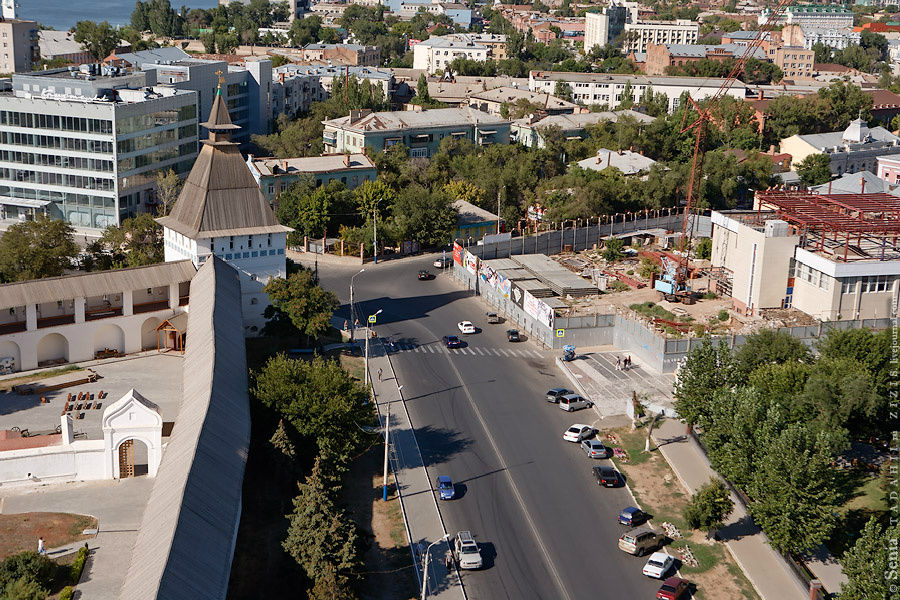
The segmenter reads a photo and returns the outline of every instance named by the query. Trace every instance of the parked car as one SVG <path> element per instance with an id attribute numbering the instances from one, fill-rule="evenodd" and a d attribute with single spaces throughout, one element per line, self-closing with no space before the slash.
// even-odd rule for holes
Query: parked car
<path id="1" fill-rule="evenodd" d="M 630 506 L 623 509 L 618 516 L 618 522 L 623 525 L 635 527 L 645 522 L 648 515 L 641 510 L 635 507 Z"/>
<path id="2" fill-rule="evenodd" d="M 521 341 L 519 331 L 515 329 L 511 329 L 506 331 L 507 338 L 509 342 L 517 342 Z"/>
<path id="3" fill-rule="evenodd" d="M 470 531 L 460 531 L 455 538 L 454 545 L 455 553 L 460 569 L 480 569 L 483 565 L 483 560 L 479 549 L 474 537 Z"/>
<path id="4" fill-rule="evenodd" d="M 452 258 L 447 257 L 445 258 L 439 258 L 433 261 L 433 267 L 438 268 L 444 269 L 443 268 L 449 267 L 452 262 Z"/>
<path id="5" fill-rule="evenodd" d="M 439 495 L 441 500 L 451 500 L 455 498 L 455 487 L 450 477 L 448 476 L 439 476 L 437 479 L 437 484 Z"/>
<path id="6" fill-rule="evenodd" d="M 618 473 L 614 468 L 607 466 L 595 466 L 592 470 L 598 482 L 598 485 L 608 487 L 614 487 L 618 485 L 619 479 Z"/>
<path id="7" fill-rule="evenodd" d="M 488 312 L 486 315 L 488 324 L 498 324 L 502 322 L 502 318 L 495 312 Z"/>
<path id="8" fill-rule="evenodd" d="M 574 424 L 565 431 L 563 435 L 563 439 L 570 442 L 578 443 L 594 434 L 594 430 L 592 426 L 583 424 Z"/>
<path id="9" fill-rule="evenodd" d="M 458 328 L 462 334 L 472 334 L 476 333 L 476 329 L 472 322 L 468 321 L 462 321 L 458 323 Z"/>
<path id="10" fill-rule="evenodd" d="M 649 527 L 644 526 L 630 530 L 620 536 L 618 540 L 618 548 L 627 553 L 638 556 L 642 556 L 648 552 L 659 549 L 666 538 Z"/>
<path id="11" fill-rule="evenodd" d="M 425 270 L 419 270 L 417 276 L 418 280 L 429 280 L 433 277 L 431 273 L 429 271 Z"/>
<path id="12" fill-rule="evenodd" d="M 690 585 L 690 581 L 677 577 L 668 577 L 661 586 L 656 596 L 657 600 L 680 600 L 687 597 Z"/>
<path id="13" fill-rule="evenodd" d="M 650 557 L 643 568 L 642 572 L 645 576 L 662 579 L 667 572 L 674 566 L 674 557 L 664 552 L 654 552 Z"/>
<path id="14" fill-rule="evenodd" d="M 443 341 L 447 348 L 451 349 L 460 348 L 462 344 L 461 340 L 455 335 L 443 336 Z"/>
<path id="15" fill-rule="evenodd" d="M 582 440 L 581 447 L 589 458 L 607 458 L 610 454 L 608 449 L 598 440 Z"/>
<path id="16" fill-rule="evenodd" d="M 560 408 L 569 412 L 580 409 L 593 407 L 594 403 L 575 393 L 560 396 L 558 402 Z"/>
<path id="17" fill-rule="evenodd" d="M 546 397 L 549 402 L 558 403 L 560 398 L 561 397 L 573 393 L 573 391 L 560 387 L 550 389 L 547 393 Z"/>

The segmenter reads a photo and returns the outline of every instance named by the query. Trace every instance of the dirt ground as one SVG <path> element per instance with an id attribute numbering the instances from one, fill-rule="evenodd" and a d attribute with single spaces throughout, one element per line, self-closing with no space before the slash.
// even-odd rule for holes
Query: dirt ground
<path id="1" fill-rule="evenodd" d="M 74 542 L 93 538 L 93 535 L 82 535 L 83 530 L 97 527 L 97 520 L 91 516 L 65 513 L 37 513 L 0 514 L 0 560 L 22 551 L 37 551 L 37 540 L 43 536 L 47 550 Z"/>
<path id="2" fill-rule="evenodd" d="M 609 440 L 606 432 L 602 432 L 603 441 L 627 450 L 629 457 L 628 463 L 614 458 L 617 468 L 625 475 L 627 483 L 643 510 L 652 515 L 652 523 L 656 529 L 662 530 L 662 522 L 666 521 L 674 524 L 684 537 L 673 541 L 668 546 L 669 552 L 677 557 L 679 548 L 688 543 L 699 564 L 698 568 L 681 565 L 681 574 L 696 585 L 695 598 L 709 600 L 760 600 L 755 591 L 722 543 L 706 539 L 705 532 L 690 532 L 681 516 L 682 511 L 688 500 L 688 495 L 659 451 L 643 452 L 646 433 L 642 428 L 632 433 L 629 427 L 611 430 L 621 443 L 617 444 Z"/>
<path id="3" fill-rule="evenodd" d="M 376 444 L 354 462 L 342 488 L 342 502 L 366 539 L 367 549 L 363 557 L 363 580 L 359 587 L 361 600 L 415 600 L 418 594 L 418 586 L 398 498 L 393 485 L 389 488 L 388 502 L 382 502 L 382 472 L 383 448 Z"/>

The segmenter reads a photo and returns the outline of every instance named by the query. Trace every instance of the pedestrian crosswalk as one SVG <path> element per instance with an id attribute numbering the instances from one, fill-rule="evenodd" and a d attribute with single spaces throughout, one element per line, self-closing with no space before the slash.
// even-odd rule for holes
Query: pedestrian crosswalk
<path id="1" fill-rule="evenodd" d="M 438 342 L 425 344 L 405 343 L 395 343 L 392 352 L 397 353 L 408 353 L 441 354 L 471 356 L 482 356 L 516 358 L 545 358 L 544 354 L 538 351 L 525 348 L 494 348 L 471 346 L 453 349 L 449 349 Z"/>

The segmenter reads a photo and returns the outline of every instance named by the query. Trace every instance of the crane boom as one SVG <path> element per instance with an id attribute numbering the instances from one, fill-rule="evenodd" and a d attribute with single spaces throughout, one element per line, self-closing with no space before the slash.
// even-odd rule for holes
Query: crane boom
<path id="1" fill-rule="evenodd" d="M 705 152 L 703 148 L 709 122 L 713 120 L 713 111 L 741 74 L 747 61 L 754 56 L 755 52 L 762 44 L 766 36 L 772 32 L 781 14 L 793 0 L 779 0 L 765 24 L 747 46 L 716 92 L 708 101 L 705 107 L 701 107 L 688 93 L 687 99 L 698 115 L 694 121 L 686 125 L 689 108 L 684 111 L 682 122 L 681 134 L 695 129 L 695 136 L 691 169 L 682 224 L 682 243 L 684 251 L 676 279 L 677 284 L 687 280 L 687 273 L 693 233 L 693 223 L 692 212 L 694 208 L 696 192 L 702 179 L 703 163 Z"/>

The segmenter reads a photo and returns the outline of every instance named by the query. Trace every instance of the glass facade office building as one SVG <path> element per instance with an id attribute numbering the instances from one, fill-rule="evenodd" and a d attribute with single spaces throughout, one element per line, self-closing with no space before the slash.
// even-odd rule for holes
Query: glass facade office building
<path id="1" fill-rule="evenodd" d="M 24 94 L 19 92 L 0 94 L 0 218 L 23 220 L 43 214 L 65 220 L 79 228 L 102 229 L 139 213 L 155 210 L 156 173 L 170 168 L 184 175 L 190 170 L 198 151 L 198 119 L 195 92 L 162 88 L 122 89 L 104 99 L 88 95 L 78 98 L 67 87 L 63 93 Z"/>

